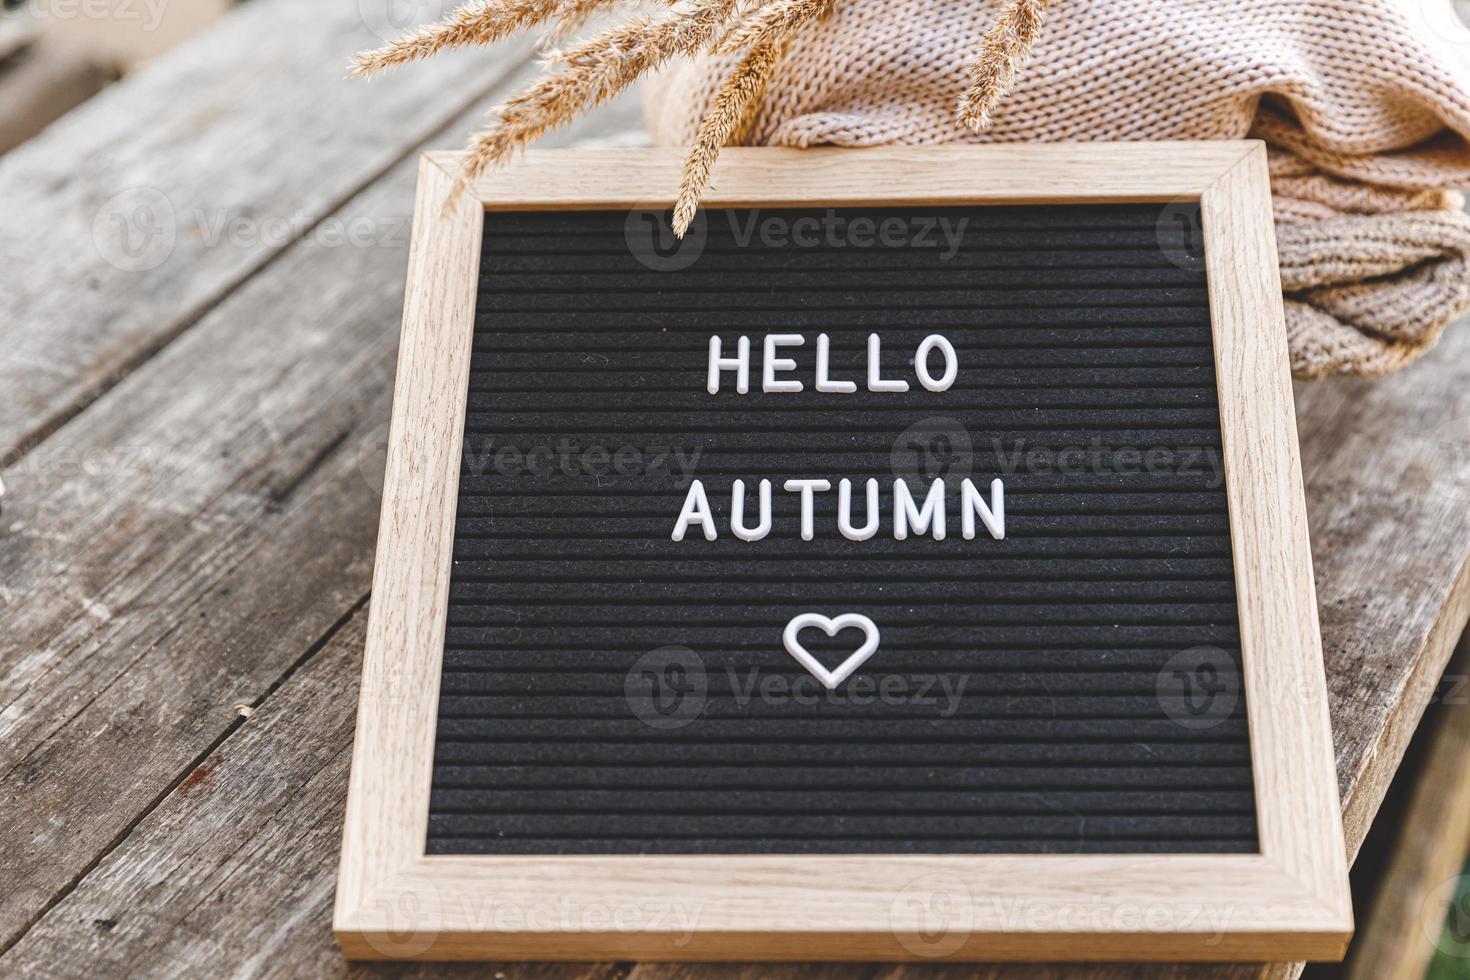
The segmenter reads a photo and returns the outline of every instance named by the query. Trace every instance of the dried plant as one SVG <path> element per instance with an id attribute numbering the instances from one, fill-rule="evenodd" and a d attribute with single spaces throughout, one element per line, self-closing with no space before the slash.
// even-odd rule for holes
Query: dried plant
<path id="1" fill-rule="evenodd" d="M 674 219 L 675 231 L 682 237 L 694 215 L 721 148 L 748 130 L 784 51 L 794 34 L 831 11 L 838 0 L 647 0 L 667 9 L 657 18 L 639 14 L 551 56 L 547 73 L 493 110 L 489 126 L 475 137 L 466 158 L 460 186 L 547 132 L 620 93 L 641 76 L 676 57 L 692 57 L 702 53 L 745 54 L 722 84 L 703 119 L 686 162 Z M 618 0 L 473 0 L 455 10 L 445 21 L 413 32 L 383 48 L 358 55 L 351 64 L 351 75 L 367 76 L 431 57 L 448 48 L 489 44 L 521 31 L 544 25 L 548 39 L 558 40 L 583 27 L 591 18 L 618 4 Z M 1050 0 L 1005 0 L 1002 10 L 983 37 L 980 54 L 971 67 L 972 83 L 958 102 L 958 120 L 978 130 L 990 126 L 990 112 L 1002 98 L 1039 37 L 1042 18 Z"/>
<path id="2" fill-rule="evenodd" d="M 683 238 L 696 213 L 700 198 L 709 181 L 712 168 L 722 147 L 726 145 L 738 127 L 748 122 L 765 90 L 783 47 L 778 41 L 768 40 L 749 51 L 726 79 L 702 120 L 691 151 L 685 163 L 679 196 L 673 214 L 672 226 L 676 237 Z"/>
<path id="3" fill-rule="evenodd" d="M 465 165 L 465 178 L 475 177 L 490 165 L 504 163 L 514 151 L 544 134 L 547 130 L 569 122 L 579 111 L 598 105 L 624 90 L 646 71 L 659 66 L 675 55 L 692 55 L 707 46 L 717 30 L 725 24 L 733 13 L 738 0 L 695 0 L 687 10 L 670 13 L 657 20 L 635 17 L 563 52 L 557 68 L 492 111 L 492 124 L 473 140 Z"/>
<path id="4" fill-rule="evenodd" d="M 444 22 L 414 31 L 382 48 L 357 55 L 350 64 L 351 77 L 362 77 L 397 68 L 405 64 L 429 58 L 446 49 L 471 45 L 486 45 L 542 23 L 565 5 L 563 0 L 475 0 L 458 8 Z"/>
<path id="5" fill-rule="evenodd" d="M 1050 0 L 1009 0 L 982 40 L 981 52 L 971 66 L 971 84 L 960 101 L 959 120 L 978 132 L 990 127 L 990 113 L 1002 99 L 1012 83 L 1017 71 L 1030 57 L 1034 45 L 1040 35 L 1043 16 Z"/>
<path id="6" fill-rule="evenodd" d="M 834 0 L 771 0 L 758 8 L 724 35 L 715 46 L 714 53 L 727 54 L 747 50 L 788 39 L 812 20 L 829 12 Z"/>
<path id="7" fill-rule="evenodd" d="M 617 4 L 620 0 L 563 0 L 558 5 L 543 40 L 544 45 L 553 46 L 563 42 L 585 28 L 594 17 L 608 8 Z"/>

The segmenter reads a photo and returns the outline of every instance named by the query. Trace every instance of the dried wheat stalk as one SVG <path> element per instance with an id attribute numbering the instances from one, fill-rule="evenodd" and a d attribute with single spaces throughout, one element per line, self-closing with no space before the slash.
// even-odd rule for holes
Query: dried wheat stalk
<path id="1" fill-rule="evenodd" d="M 745 54 L 718 91 L 700 126 L 685 165 L 674 221 L 677 234 L 687 231 L 721 148 L 745 133 L 791 37 L 803 27 L 830 12 L 837 0 L 646 0 L 669 9 L 657 19 L 636 15 L 551 57 L 547 73 L 493 111 L 490 124 L 471 143 L 460 184 L 508 158 L 521 147 L 626 89 L 638 77 L 677 56 L 693 56 L 703 52 Z M 369 75 L 430 57 L 449 48 L 492 43 L 519 31 L 546 24 L 548 39 L 565 38 L 618 0 L 473 0 L 456 9 L 444 22 L 415 31 L 383 48 L 358 55 L 352 62 L 352 75 Z M 971 68 L 972 83 L 959 102 L 958 113 L 962 123 L 981 130 L 990 125 L 990 112 L 1001 99 L 1039 36 L 1042 18 L 1050 0 L 1005 0 L 1005 7 L 984 36 L 980 53 Z"/>
<path id="2" fill-rule="evenodd" d="M 768 40 L 749 51 L 726 79 L 703 118 L 690 153 L 685 162 L 679 195 L 673 214 L 673 232 L 679 238 L 683 238 L 695 216 L 700 198 L 708 184 L 713 166 L 721 150 L 729 141 L 737 127 L 748 121 L 758 105 L 784 46 L 779 40 Z"/>
<path id="3" fill-rule="evenodd" d="M 505 162 L 513 152 L 552 129 L 571 120 L 580 110 L 597 106 L 625 89 L 642 74 L 678 54 L 691 55 L 705 48 L 733 13 L 737 0 L 695 0 L 686 11 L 676 11 L 654 21 L 639 16 L 582 42 L 562 54 L 560 66 L 492 111 L 492 124 L 474 139 L 464 165 L 464 179 L 474 178 L 489 166 Z"/>
<path id="4" fill-rule="evenodd" d="M 788 39 L 809 22 L 830 12 L 834 0 L 772 0 L 763 4 L 727 32 L 714 46 L 714 53 L 727 54 L 751 50 L 759 46 Z"/>
<path id="5" fill-rule="evenodd" d="M 983 37 L 980 54 L 971 66 L 971 85 L 961 98 L 958 109 L 958 119 L 976 131 L 983 131 L 991 125 L 991 112 L 1004 96 L 1013 81 L 1018 68 L 1027 61 L 1040 34 L 1044 13 L 1051 0 L 1008 0 L 995 22 Z"/>
<path id="6" fill-rule="evenodd" d="M 443 22 L 414 31 L 382 48 L 357 55 L 351 63 L 350 77 L 361 77 L 396 68 L 411 62 L 427 59 L 449 48 L 471 45 L 486 45 L 542 23 L 564 5 L 564 0 L 475 0 L 459 7 Z"/>
<path id="7" fill-rule="evenodd" d="M 617 5 L 620 0 L 562 0 L 553 16 L 543 39 L 543 44 L 550 46 L 562 43 L 586 27 L 593 17 L 600 13 L 606 8 Z M 638 0 L 621 0 L 629 5 L 633 5 Z"/>

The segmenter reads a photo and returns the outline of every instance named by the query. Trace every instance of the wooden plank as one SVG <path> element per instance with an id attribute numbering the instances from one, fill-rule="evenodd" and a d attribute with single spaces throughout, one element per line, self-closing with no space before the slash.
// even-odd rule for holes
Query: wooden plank
<path id="1" fill-rule="evenodd" d="M 1379 380 L 1343 379 L 1297 385 L 1298 416 L 1339 778 L 1349 855 L 1355 856 L 1470 615 L 1470 476 L 1465 447 L 1470 435 L 1470 322 L 1455 324 L 1431 357 L 1403 373 Z"/>
<path id="2" fill-rule="evenodd" d="M 1435 952 L 1434 939 L 1470 847 L 1470 706 L 1464 684 L 1470 665 L 1470 640 L 1467 636 L 1451 666 L 1441 700 L 1426 718 L 1428 746 L 1421 770 L 1414 774 L 1414 786 L 1387 865 L 1345 969 L 1347 980 L 1421 980 Z"/>
<path id="3" fill-rule="evenodd" d="M 346 795 L 357 678 L 367 613 L 359 609 L 344 622 L 320 651 L 247 718 L 237 717 L 221 745 L 179 782 L 74 892 L 5 956 L 3 970 L 8 976 L 230 976 L 260 978 L 342 978 L 382 974 L 353 967 L 342 958 L 328 928 L 338 850 L 340 818 Z M 526 980 L 613 980 L 619 973 L 612 964 L 551 965 L 506 967 Z M 393 972 L 395 977 L 492 977 L 497 968 L 485 965 L 448 970 L 433 965 Z M 410 909 L 401 916 L 406 930 L 416 927 Z"/>
<path id="4" fill-rule="evenodd" d="M 388 240 L 379 247 L 330 247 L 304 242 L 111 391 L 10 469 L 0 545 L 0 772 L 26 792 L 0 798 L 0 839 L 26 843 L 0 853 L 0 874 L 10 885 L 0 897 L 0 948 L 26 929 L 233 722 L 233 704 L 257 698 L 312 649 L 313 643 L 367 594 L 379 498 L 377 484 L 401 305 L 404 243 Z M 407 159 L 335 216 L 346 227 L 389 226 L 408 220 L 417 159 Z M 630 125 L 631 100 L 565 135 L 571 140 Z M 455 121 L 452 143 L 479 115 L 478 107 Z"/>
<path id="5" fill-rule="evenodd" d="M 1 388 L 9 408 L 0 418 L 0 467 L 9 467 L 18 455 L 179 333 L 274 256 L 303 236 L 322 241 L 354 230 L 318 223 L 346 200 L 528 62 L 529 42 L 446 57 L 370 84 L 342 79 L 351 53 L 378 44 L 390 28 L 373 17 L 377 4 L 332 0 L 305 4 L 284 0 L 261 0 L 242 5 L 203 36 L 107 90 L 0 160 L 0 253 L 7 265 L 6 288 L 0 298 Z M 356 229 L 376 241 L 406 234 L 401 218 Z"/>

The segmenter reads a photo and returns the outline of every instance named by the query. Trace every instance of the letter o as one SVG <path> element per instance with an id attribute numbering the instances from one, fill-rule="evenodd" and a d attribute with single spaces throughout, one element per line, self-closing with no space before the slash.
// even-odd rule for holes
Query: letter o
<path id="1" fill-rule="evenodd" d="M 958 365 L 956 353 L 950 342 L 943 336 L 935 334 L 925 338 L 918 347 L 915 357 L 915 367 L 917 375 L 924 388 L 932 392 L 942 392 L 951 387 L 957 377 Z M 928 357 L 931 351 L 936 348 L 940 349 L 945 361 L 945 371 L 941 378 L 935 380 L 930 374 L 928 368 Z"/>

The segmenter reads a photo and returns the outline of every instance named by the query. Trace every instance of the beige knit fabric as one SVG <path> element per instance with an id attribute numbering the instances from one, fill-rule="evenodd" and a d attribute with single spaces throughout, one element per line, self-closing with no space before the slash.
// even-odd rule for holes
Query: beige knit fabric
<path id="1" fill-rule="evenodd" d="M 1033 59 L 995 112 L 992 130 L 977 135 L 955 121 L 955 105 L 966 84 L 966 67 L 999 6 L 996 0 L 840 0 L 834 15 L 797 36 L 772 80 L 747 142 L 785 146 L 915 144 L 961 141 L 1068 141 L 1262 138 L 1269 143 L 1293 372 L 1305 378 L 1335 373 L 1380 374 L 1404 366 L 1433 344 L 1445 325 L 1470 307 L 1470 223 L 1453 188 L 1470 184 L 1470 79 L 1456 51 L 1470 42 L 1441 28 L 1450 0 L 1054 0 Z M 660 144 L 686 144 L 731 61 L 725 56 L 675 64 L 650 82 L 646 95 L 649 127 Z"/>

